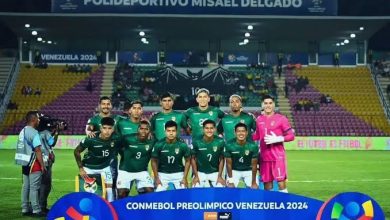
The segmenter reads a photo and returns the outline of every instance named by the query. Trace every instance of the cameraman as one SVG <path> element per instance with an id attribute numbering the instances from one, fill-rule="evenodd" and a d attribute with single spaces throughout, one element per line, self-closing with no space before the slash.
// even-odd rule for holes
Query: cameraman
<path id="1" fill-rule="evenodd" d="M 42 144 L 37 130 L 35 129 L 38 127 L 40 119 L 37 111 L 29 111 L 26 116 L 26 120 L 27 124 L 21 131 L 18 138 L 17 146 L 16 150 L 15 159 L 15 163 L 22 166 L 23 181 L 22 194 L 22 216 L 46 217 L 46 213 L 42 212 L 39 203 L 39 192 L 41 180 L 42 175 L 45 174 L 46 170 L 44 165 L 42 151 Z"/>
<path id="2" fill-rule="evenodd" d="M 57 143 L 59 132 L 65 129 L 62 123 L 57 123 L 47 117 L 40 117 L 42 118 L 39 129 L 39 133 L 42 145 L 42 152 L 43 154 L 45 167 L 47 172 L 42 175 L 42 178 L 39 195 L 39 201 L 42 211 L 47 213 L 50 211 L 47 207 L 47 201 L 49 194 L 51 190 L 52 182 L 52 166 L 55 160 L 53 148 Z"/>

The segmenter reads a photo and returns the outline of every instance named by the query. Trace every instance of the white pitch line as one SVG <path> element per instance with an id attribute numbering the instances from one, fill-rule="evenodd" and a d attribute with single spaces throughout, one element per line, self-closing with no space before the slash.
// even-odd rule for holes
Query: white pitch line
<path id="1" fill-rule="evenodd" d="M 61 180 L 59 179 L 52 179 L 52 181 L 63 182 L 73 182 L 76 180 L 72 179 L 74 180 L 68 179 Z M 21 178 L 16 178 L 10 177 L 12 178 L 4 177 L 0 177 L 0 180 L 21 180 Z"/>

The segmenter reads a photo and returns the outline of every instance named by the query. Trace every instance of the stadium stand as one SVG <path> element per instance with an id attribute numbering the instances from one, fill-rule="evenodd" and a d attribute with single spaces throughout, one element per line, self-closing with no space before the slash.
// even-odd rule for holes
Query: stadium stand
<path id="1" fill-rule="evenodd" d="M 304 109 L 295 111 L 293 114 L 298 135 L 343 136 L 384 136 L 390 132 L 390 127 L 378 98 L 377 93 L 368 69 L 364 67 L 348 68 L 330 68 L 308 67 L 300 70 L 287 72 L 287 81 L 291 82 L 295 80 L 299 77 L 308 77 L 310 83 L 306 88 L 299 92 L 291 92 L 290 97 L 290 102 L 291 106 L 297 105 L 296 103 L 305 99 L 317 104 L 317 110 L 311 107 L 305 111 Z M 322 95 L 329 95 L 333 101 L 329 103 L 320 103 Z"/>
<path id="2" fill-rule="evenodd" d="M 15 134 L 24 125 L 23 118 L 28 110 L 36 109 L 54 118 L 58 118 L 66 120 L 70 126 L 65 133 L 67 134 L 82 133 L 83 128 L 88 117 L 93 114 L 98 102 L 100 95 L 100 86 L 104 69 L 99 69 L 93 68 L 92 74 L 84 73 L 64 72 L 64 66 L 50 66 L 46 69 L 39 69 L 26 66 L 22 68 L 14 90 L 11 100 L 17 104 L 17 109 L 8 109 L 1 125 L 3 134 Z M 87 86 L 90 80 L 95 86 L 91 92 L 87 90 Z M 31 93 L 21 90 L 28 87 L 32 89 Z M 36 88 L 40 88 L 41 94 L 39 95 L 35 94 Z"/>
<path id="3" fill-rule="evenodd" d="M 159 101 L 158 94 L 168 91 L 172 92 L 182 97 L 187 100 L 193 99 L 193 95 L 188 93 L 190 87 L 212 87 L 213 98 L 217 105 L 227 106 L 229 96 L 234 93 L 242 96 L 245 106 L 259 106 L 259 96 L 270 93 L 277 98 L 276 86 L 273 77 L 273 70 L 269 67 L 260 68 L 240 67 L 232 67 L 225 69 L 220 67 L 200 68 L 174 68 L 166 66 L 132 66 L 125 64 L 118 64 L 114 72 L 114 78 L 113 85 L 114 91 L 112 95 L 113 104 L 116 109 L 123 107 L 123 103 L 127 100 L 141 99 L 147 106 L 159 106 Z M 178 104 L 184 109 L 188 106 Z"/>

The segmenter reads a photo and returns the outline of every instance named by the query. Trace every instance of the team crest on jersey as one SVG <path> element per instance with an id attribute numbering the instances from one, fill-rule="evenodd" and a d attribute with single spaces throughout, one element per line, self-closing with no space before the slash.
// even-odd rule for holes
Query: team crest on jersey
<path id="1" fill-rule="evenodd" d="M 245 150 L 245 155 L 248 156 L 250 151 L 249 150 Z"/>
<path id="2" fill-rule="evenodd" d="M 178 154 L 179 152 L 179 148 L 175 148 L 175 153 Z"/>
<path id="3" fill-rule="evenodd" d="M 176 121 L 176 117 L 172 117 L 171 119 L 172 121 Z"/>
<path id="4" fill-rule="evenodd" d="M 115 143 L 113 142 L 111 142 L 111 147 L 114 147 L 115 145 Z"/>
<path id="5" fill-rule="evenodd" d="M 246 122 L 242 119 L 241 118 L 240 123 L 244 123 Z"/>
<path id="6" fill-rule="evenodd" d="M 213 112 L 211 111 L 209 111 L 209 115 L 212 116 L 213 114 Z"/>
<path id="7" fill-rule="evenodd" d="M 217 146 L 213 146 L 213 151 L 216 152 L 218 148 Z"/>
<path id="8" fill-rule="evenodd" d="M 275 121 L 271 121 L 270 125 L 273 126 L 275 125 Z"/>
<path id="9" fill-rule="evenodd" d="M 148 151 L 150 146 L 149 145 L 145 145 L 146 152 L 147 151 Z"/>

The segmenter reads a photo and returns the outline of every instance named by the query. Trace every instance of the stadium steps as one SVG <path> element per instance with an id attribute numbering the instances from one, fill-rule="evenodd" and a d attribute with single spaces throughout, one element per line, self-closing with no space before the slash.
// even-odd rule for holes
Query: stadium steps
<path id="1" fill-rule="evenodd" d="M 366 67 L 344 68 L 330 68 L 308 67 L 297 71 L 297 76 L 307 76 L 312 86 L 324 94 L 329 94 L 336 103 L 345 109 L 372 126 L 390 135 L 390 126 L 385 115 L 369 71 Z"/>
<path id="2" fill-rule="evenodd" d="M 390 77 L 383 77 L 380 75 L 377 76 L 378 78 L 380 88 L 382 91 L 385 97 L 385 99 L 388 105 L 390 105 L 390 94 L 387 94 L 386 89 L 387 91 L 387 86 L 390 85 Z"/>
<path id="3" fill-rule="evenodd" d="M 7 82 L 10 75 L 10 68 L 11 68 L 13 64 L 14 58 L 7 58 L 1 57 L 0 60 L 0 94 L 5 88 L 5 86 Z"/>
<path id="4" fill-rule="evenodd" d="M 89 74 L 85 73 L 77 73 L 63 72 L 64 66 L 50 66 L 46 69 L 30 68 L 26 66 L 22 66 L 12 95 L 11 100 L 17 104 L 18 109 L 14 110 L 7 110 L 4 119 L 0 125 L 0 132 L 12 133 L 9 129 L 12 129 L 17 122 L 23 122 L 23 119 L 26 113 L 31 110 L 39 110 L 52 102 L 83 80 L 88 78 Z M 36 95 L 22 95 L 21 91 L 23 86 L 30 86 L 33 90 L 33 94 L 36 88 L 40 88 L 42 93 L 40 96 Z"/>
<path id="5" fill-rule="evenodd" d="M 285 82 L 285 78 L 284 74 L 280 79 L 277 75 L 278 74 L 274 74 L 274 81 L 276 85 L 278 88 L 277 92 L 278 94 L 278 101 L 279 111 L 288 118 L 290 122 L 292 127 L 296 127 L 294 125 L 294 120 L 292 115 L 291 108 L 288 98 L 285 97 L 284 88 Z"/>
<path id="6" fill-rule="evenodd" d="M 113 92 L 113 83 L 115 67 L 117 67 L 113 64 L 107 64 L 104 71 L 103 80 L 101 87 L 101 96 L 106 96 L 111 97 L 111 96 Z"/>

